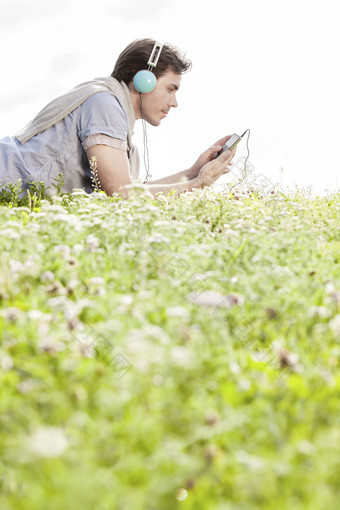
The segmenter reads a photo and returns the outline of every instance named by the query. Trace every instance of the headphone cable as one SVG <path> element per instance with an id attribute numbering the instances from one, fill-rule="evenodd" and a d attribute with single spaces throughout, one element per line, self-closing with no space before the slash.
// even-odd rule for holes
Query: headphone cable
<path id="1" fill-rule="evenodd" d="M 245 136 L 243 135 L 248 132 L 246 144 L 247 151 L 247 155 L 245 160 L 243 170 L 244 174 L 243 178 L 242 178 L 232 186 L 229 188 L 229 192 L 236 186 L 240 184 L 246 179 L 247 175 L 246 171 L 247 169 L 247 167 L 246 167 L 249 156 L 250 151 L 249 149 L 249 145 L 250 129 L 247 129 L 241 136 L 241 137 Z"/>
<path id="2" fill-rule="evenodd" d="M 149 181 L 147 180 L 153 176 L 148 172 L 150 172 L 149 155 L 148 145 L 147 130 L 146 123 L 143 115 L 142 100 L 142 95 L 143 94 L 139 93 L 140 103 L 140 107 L 141 115 L 143 130 L 143 143 L 144 147 L 143 154 L 144 165 L 146 172 L 146 177 L 144 181 L 144 185 L 145 184 Z"/>

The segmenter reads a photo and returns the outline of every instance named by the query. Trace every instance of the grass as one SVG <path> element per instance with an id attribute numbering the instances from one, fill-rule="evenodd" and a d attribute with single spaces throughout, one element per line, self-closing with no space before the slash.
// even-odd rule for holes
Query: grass
<path id="1" fill-rule="evenodd" d="M 139 190 L 128 201 L 98 193 L 89 195 L 79 192 L 46 200 L 40 198 L 28 207 L 13 204 L 0 206 L 0 250 L 1 256 L 0 309 L 0 509 L 25 510 L 45 509 L 190 510 L 312 510 L 338 507 L 340 467 L 340 360 L 340 195 L 311 198 L 297 191 L 293 197 L 280 193 L 263 196 L 203 190 L 156 200 Z"/>

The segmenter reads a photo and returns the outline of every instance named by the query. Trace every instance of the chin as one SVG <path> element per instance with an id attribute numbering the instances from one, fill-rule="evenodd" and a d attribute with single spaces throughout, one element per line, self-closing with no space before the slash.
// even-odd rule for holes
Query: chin
<path id="1" fill-rule="evenodd" d="M 153 126 L 156 127 L 160 125 L 161 121 L 160 119 L 151 119 L 147 120 L 148 123 Z"/>

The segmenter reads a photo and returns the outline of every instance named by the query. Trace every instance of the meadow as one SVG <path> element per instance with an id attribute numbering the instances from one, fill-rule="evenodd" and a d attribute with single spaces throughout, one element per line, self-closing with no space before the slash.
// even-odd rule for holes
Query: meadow
<path id="1" fill-rule="evenodd" d="M 88 196 L 81 191 L 32 201 L 23 206 L 19 202 L 3 203 L 0 208 L 0 506 L 1 510 L 79 509 L 90 510 L 322 510 L 340 507 L 340 231 L 340 194 L 314 198 L 298 191 L 293 194 L 202 190 L 155 199 L 138 187 L 128 201 L 96 192 Z"/>

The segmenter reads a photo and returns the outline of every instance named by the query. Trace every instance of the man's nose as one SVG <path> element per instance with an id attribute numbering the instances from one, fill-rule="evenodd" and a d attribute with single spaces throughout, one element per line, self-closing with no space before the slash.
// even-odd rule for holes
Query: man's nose
<path id="1" fill-rule="evenodd" d="M 175 109 L 178 105 L 177 99 L 175 95 L 172 100 L 170 105 L 171 107 L 175 107 Z"/>

